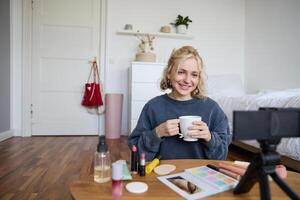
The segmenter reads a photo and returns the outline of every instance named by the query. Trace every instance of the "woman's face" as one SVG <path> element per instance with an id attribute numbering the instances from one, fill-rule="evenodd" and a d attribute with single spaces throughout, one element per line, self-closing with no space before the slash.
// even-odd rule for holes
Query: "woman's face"
<path id="1" fill-rule="evenodd" d="M 189 58 L 182 62 L 178 67 L 178 69 L 175 68 L 177 67 L 173 67 L 171 71 L 168 75 L 168 79 L 171 81 L 172 87 L 172 94 L 175 99 L 180 100 L 187 100 L 192 98 L 191 93 L 194 89 L 195 90 L 199 81 L 200 73 L 197 63 L 197 62 L 195 58 Z"/>

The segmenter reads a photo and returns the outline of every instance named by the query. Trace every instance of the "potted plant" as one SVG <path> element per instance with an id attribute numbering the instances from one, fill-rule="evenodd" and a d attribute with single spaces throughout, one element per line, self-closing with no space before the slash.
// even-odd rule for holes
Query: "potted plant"
<path id="1" fill-rule="evenodd" d="M 176 27 L 176 32 L 181 34 L 185 34 L 187 31 L 189 24 L 190 23 L 193 21 L 190 19 L 189 20 L 189 16 L 184 17 L 180 15 L 178 15 L 176 21 L 175 19 L 175 23 L 170 23 Z"/>

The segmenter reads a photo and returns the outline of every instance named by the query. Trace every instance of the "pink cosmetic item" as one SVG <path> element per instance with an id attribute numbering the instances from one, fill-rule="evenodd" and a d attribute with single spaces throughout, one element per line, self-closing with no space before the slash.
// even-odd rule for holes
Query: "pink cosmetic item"
<path id="1" fill-rule="evenodd" d="M 112 164 L 112 195 L 114 199 L 120 199 L 122 195 L 122 185 L 123 167 L 121 163 L 119 163 L 116 162 Z"/>

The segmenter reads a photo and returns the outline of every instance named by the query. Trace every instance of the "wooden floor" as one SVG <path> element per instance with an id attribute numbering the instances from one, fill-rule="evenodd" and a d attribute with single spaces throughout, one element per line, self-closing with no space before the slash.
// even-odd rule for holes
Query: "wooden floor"
<path id="1" fill-rule="evenodd" d="M 75 137 L 30 137 L 26 138 L 18 137 L 11 138 L 0 143 L 0 200 L 8 200 L 13 199 L 18 200 L 27 199 L 25 200 L 43 199 L 72 200 L 68 188 L 69 183 L 80 178 L 82 172 L 90 170 L 90 166 L 88 164 L 93 157 L 93 153 L 95 152 L 98 140 L 96 136 L 77 136 Z M 107 140 L 111 155 L 112 162 L 121 159 L 126 159 L 129 163 L 130 153 L 127 144 L 126 136 L 119 139 Z M 241 157 L 238 151 L 234 150 L 230 150 L 227 160 L 245 160 L 245 157 Z"/>

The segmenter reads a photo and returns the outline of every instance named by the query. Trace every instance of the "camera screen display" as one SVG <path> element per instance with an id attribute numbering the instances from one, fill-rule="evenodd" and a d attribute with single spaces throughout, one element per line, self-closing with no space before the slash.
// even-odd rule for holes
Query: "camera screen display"
<path id="1" fill-rule="evenodd" d="M 275 139 L 279 139 L 283 137 L 300 137 L 300 109 L 276 109 L 264 109 L 257 111 L 234 111 L 233 116 L 233 140 L 244 140 L 253 139 L 260 140 Z"/>

